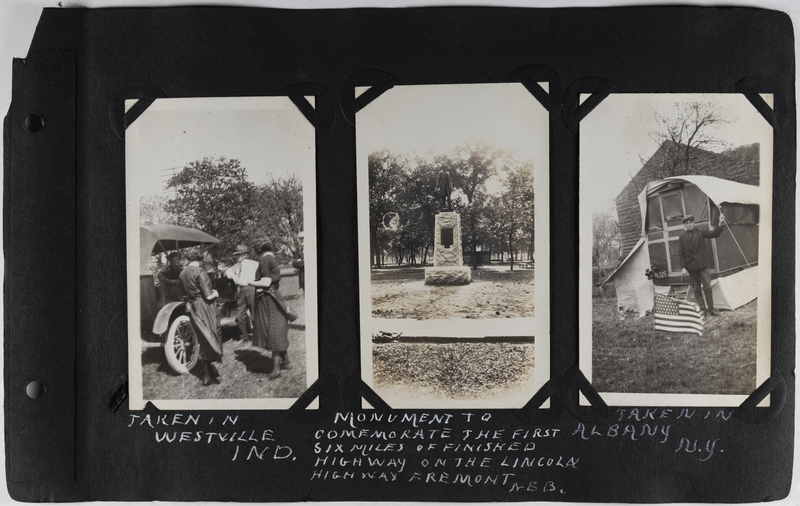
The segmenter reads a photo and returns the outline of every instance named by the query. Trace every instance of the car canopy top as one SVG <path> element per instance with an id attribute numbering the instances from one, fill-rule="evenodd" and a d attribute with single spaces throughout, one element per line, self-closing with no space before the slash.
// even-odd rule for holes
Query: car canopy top
<path id="1" fill-rule="evenodd" d="M 150 255 L 195 246 L 208 246 L 219 243 L 219 240 L 209 234 L 196 229 L 174 225 L 149 225 L 140 227 L 140 273 L 147 273 Z"/>

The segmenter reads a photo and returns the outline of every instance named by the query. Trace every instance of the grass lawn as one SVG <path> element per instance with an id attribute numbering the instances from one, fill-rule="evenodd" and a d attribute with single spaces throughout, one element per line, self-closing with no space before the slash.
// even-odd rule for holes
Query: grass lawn
<path id="1" fill-rule="evenodd" d="M 467 399 L 488 399 L 516 392 L 532 384 L 534 361 L 534 344 L 493 342 L 471 343 L 458 342 L 452 343 L 400 343 L 373 344 L 373 387 L 377 394 L 409 398 L 442 399 L 458 400 Z"/>
<path id="2" fill-rule="evenodd" d="M 750 394 L 756 389 L 756 347 L 757 300 L 732 311 L 722 311 L 718 317 L 707 317 L 703 334 L 655 332 L 653 315 L 640 318 L 629 312 L 623 320 L 618 319 L 614 299 L 594 298 L 592 310 L 592 385 L 600 392 L 642 393 L 727 394 Z"/>
<path id="3" fill-rule="evenodd" d="M 424 285 L 424 268 L 389 269 L 372 272 L 371 279 L 372 301 L 372 317 L 377 318 L 436 319 L 453 318 L 465 318 L 470 319 L 534 317 L 534 269 L 521 269 L 512 271 L 484 270 L 472 270 L 472 281 L 469 285 L 453 286 Z"/>

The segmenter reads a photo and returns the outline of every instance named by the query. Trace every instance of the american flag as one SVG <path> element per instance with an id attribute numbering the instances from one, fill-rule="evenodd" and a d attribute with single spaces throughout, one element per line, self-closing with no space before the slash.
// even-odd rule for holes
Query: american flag
<path id="1" fill-rule="evenodd" d="M 659 294 L 655 294 L 654 317 L 655 315 L 655 330 L 659 330 L 669 332 L 686 332 L 702 334 L 703 326 L 703 317 L 698 306 L 694 303 L 680 300 Z"/>

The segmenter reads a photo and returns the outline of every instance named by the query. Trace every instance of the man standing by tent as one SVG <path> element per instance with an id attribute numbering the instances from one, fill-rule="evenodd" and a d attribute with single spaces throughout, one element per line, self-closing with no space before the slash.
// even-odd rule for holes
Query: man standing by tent
<path id="1" fill-rule="evenodd" d="M 703 297 L 704 293 L 708 309 L 708 315 L 717 316 L 718 314 L 714 307 L 711 284 L 710 269 L 713 265 L 713 255 L 710 247 L 705 240 L 719 237 L 723 230 L 722 226 L 725 222 L 724 215 L 720 214 L 718 227 L 714 228 L 709 223 L 710 231 L 695 228 L 694 217 L 690 214 L 682 218 L 685 231 L 679 238 L 679 250 L 680 264 L 682 268 L 682 274 L 690 276 L 696 299 L 701 309 L 705 312 L 706 308 Z"/>

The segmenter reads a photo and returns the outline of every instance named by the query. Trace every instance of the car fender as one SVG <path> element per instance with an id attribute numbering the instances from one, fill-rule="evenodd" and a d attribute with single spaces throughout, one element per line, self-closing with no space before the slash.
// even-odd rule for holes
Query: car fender
<path id="1" fill-rule="evenodd" d="M 157 335 L 160 335 L 167 331 L 170 322 L 174 313 L 185 313 L 186 302 L 172 302 L 163 306 L 159 311 L 155 319 L 152 332 Z"/>

